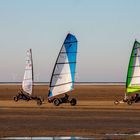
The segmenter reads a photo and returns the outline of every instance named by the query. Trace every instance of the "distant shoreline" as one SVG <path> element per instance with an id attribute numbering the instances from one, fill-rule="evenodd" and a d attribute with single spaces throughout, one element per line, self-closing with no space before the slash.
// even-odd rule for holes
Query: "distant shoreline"
<path id="1" fill-rule="evenodd" d="M 75 85 L 125 85 L 125 82 L 75 82 Z M 0 85 L 20 85 L 23 83 L 21 82 L 0 82 Z M 49 82 L 34 82 L 34 85 L 49 85 Z"/>

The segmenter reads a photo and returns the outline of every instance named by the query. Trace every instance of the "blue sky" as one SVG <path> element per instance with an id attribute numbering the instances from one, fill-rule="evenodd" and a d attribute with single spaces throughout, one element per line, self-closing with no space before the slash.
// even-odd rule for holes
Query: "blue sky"
<path id="1" fill-rule="evenodd" d="M 79 42 L 78 51 L 76 81 L 91 81 L 98 82 L 125 81 L 127 72 L 127 68 L 132 47 L 135 39 L 140 40 L 140 17 L 139 19 L 140 10 L 139 6 L 140 2 L 139 0 L 0 0 L 0 67 L 1 65 L 0 74 L 0 82 L 15 81 L 22 81 L 25 65 L 26 50 L 31 47 L 33 51 L 35 81 L 49 81 L 50 79 L 54 64 L 60 49 L 67 33 L 70 32 L 76 36 Z"/>

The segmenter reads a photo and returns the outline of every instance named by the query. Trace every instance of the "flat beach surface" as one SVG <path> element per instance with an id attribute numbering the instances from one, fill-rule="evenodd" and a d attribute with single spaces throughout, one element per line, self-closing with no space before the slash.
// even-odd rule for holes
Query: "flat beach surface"
<path id="1" fill-rule="evenodd" d="M 73 97 L 77 99 L 77 106 L 70 106 L 70 104 L 63 104 L 57 107 L 52 104 L 47 102 L 47 98 L 48 86 L 42 85 L 35 86 L 34 90 L 34 94 L 41 96 L 45 98 L 45 102 L 39 107 L 34 100 L 30 101 L 21 101 L 21 100 L 17 102 L 13 101 L 13 96 L 17 94 L 20 87 L 20 85 L 0 85 L 0 137 L 17 137 L 15 136 L 24 137 L 44 137 L 51 136 L 49 137 L 58 136 L 77 136 L 97 138 L 114 139 L 140 139 L 140 103 L 130 105 L 124 104 L 114 105 L 114 99 L 122 99 L 125 91 L 125 86 L 111 85 L 76 85 L 72 95 L 70 95 L 70 98 Z"/>

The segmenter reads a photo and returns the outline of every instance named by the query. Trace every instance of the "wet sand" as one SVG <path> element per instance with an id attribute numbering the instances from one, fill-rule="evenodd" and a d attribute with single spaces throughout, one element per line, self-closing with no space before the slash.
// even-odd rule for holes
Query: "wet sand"
<path id="1" fill-rule="evenodd" d="M 35 86 L 34 94 L 45 97 L 45 102 L 41 106 L 37 106 L 36 101 L 23 101 L 13 102 L 13 96 L 16 95 L 20 86 L 16 85 L 0 85 L 0 137 L 19 136 L 26 136 L 30 137 L 37 136 L 43 137 L 44 136 L 73 136 L 92 137 L 96 138 L 117 139 L 140 139 L 140 136 L 132 135 L 140 133 L 140 105 L 139 103 L 131 105 L 124 104 L 114 105 L 114 100 L 117 98 L 122 99 L 125 91 L 125 87 L 121 86 L 99 85 L 101 86 L 79 85 L 75 86 L 75 89 L 70 97 L 76 98 L 78 102 L 76 106 L 71 106 L 68 104 L 64 104 L 57 107 L 47 102 L 47 94 L 48 86 Z M 112 135 L 114 134 L 120 134 L 118 135 Z"/>

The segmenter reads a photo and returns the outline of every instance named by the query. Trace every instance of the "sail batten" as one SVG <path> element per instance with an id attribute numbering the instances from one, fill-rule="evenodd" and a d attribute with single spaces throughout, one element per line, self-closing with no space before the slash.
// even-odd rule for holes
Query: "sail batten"
<path id="1" fill-rule="evenodd" d="M 50 83 L 50 90 L 48 96 L 48 97 L 52 97 L 57 95 L 62 94 L 69 91 L 73 90 L 74 86 L 74 81 L 76 65 L 77 47 L 77 40 L 75 36 L 71 34 L 68 34 L 66 37 L 58 55 L 53 71 Z"/>
<path id="2" fill-rule="evenodd" d="M 65 83 L 64 83 L 57 85 L 53 85 L 49 87 L 54 87 L 64 85 L 65 85 L 75 82 L 73 81 Z"/>
<path id="3" fill-rule="evenodd" d="M 29 50 L 27 50 L 27 55 L 26 62 L 25 71 L 22 84 L 22 88 L 24 91 L 25 92 L 31 95 L 32 93 L 33 79 L 33 66 L 32 53 L 31 49 Z"/>
<path id="4" fill-rule="evenodd" d="M 75 63 L 77 62 L 67 62 L 63 63 L 56 63 L 59 64 L 66 64 Z"/>
<path id="5" fill-rule="evenodd" d="M 133 46 L 131 54 L 128 68 L 127 77 L 126 84 L 127 92 L 130 93 L 135 92 L 140 90 L 140 43 L 137 41 L 135 41 Z"/>
<path id="6" fill-rule="evenodd" d="M 54 76 L 58 76 L 70 74 L 72 73 L 75 74 L 77 72 L 73 72 L 69 73 L 64 73 L 58 74 L 60 73 L 57 74 L 52 75 Z"/>

